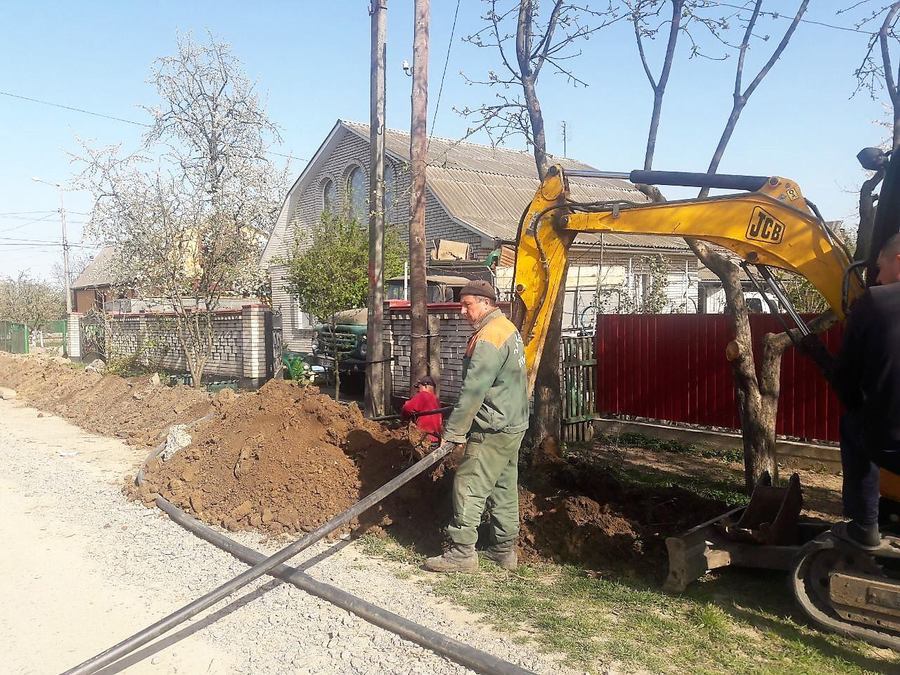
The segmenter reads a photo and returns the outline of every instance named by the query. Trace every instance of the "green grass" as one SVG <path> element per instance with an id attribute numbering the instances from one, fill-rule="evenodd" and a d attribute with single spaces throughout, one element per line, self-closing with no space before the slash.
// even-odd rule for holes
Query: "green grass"
<path id="1" fill-rule="evenodd" d="M 573 565 L 537 564 L 523 566 L 513 574 L 483 561 L 478 574 L 434 575 L 417 572 L 423 557 L 388 538 L 362 537 L 363 551 L 398 563 L 399 576 L 425 582 L 437 594 L 481 615 L 486 623 L 521 640 L 533 640 L 541 650 L 563 654 L 568 665 L 596 672 L 609 667 L 627 671 L 714 673 L 833 673 L 900 672 L 900 661 L 859 642 L 819 632 L 798 621 L 783 575 L 734 569 L 702 579 L 682 595 L 666 594 L 644 580 L 622 576 L 600 576 Z"/>
<path id="2" fill-rule="evenodd" d="M 743 462 L 743 454 L 741 450 L 730 448 L 713 448 L 697 446 L 690 443 L 685 443 L 675 440 L 666 440 L 655 438 L 636 432 L 626 432 L 619 434 L 602 436 L 597 439 L 601 444 L 616 447 L 628 447 L 648 449 L 654 451 L 669 452 L 675 454 L 692 454 L 707 458 L 716 459 L 726 462 Z"/>

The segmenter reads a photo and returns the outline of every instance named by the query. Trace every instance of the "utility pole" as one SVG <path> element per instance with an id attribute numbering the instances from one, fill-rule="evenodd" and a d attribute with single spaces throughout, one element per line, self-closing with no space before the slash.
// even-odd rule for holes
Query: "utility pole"
<path id="1" fill-rule="evenodd" d="M 563 158 L 567 157 L 567 125 L 565 119 L 561 123 L 561 127 L 563 147 Z"/>
<path id="2" fill-rule="evenodd" d="M 65 294 L 66 310 L 67 317 L 72 311 L 72 303 L 70 286 L 69 261 L 69 248 L 67 240 L 67 232 L 66 217 L 64 205 L 63 188 L 61 184 L 43 180 L 33 176 L 33 181 L 56 187 L 59 194 L 59 201 L 60 205 L 59 210 L 61 225 L 63 256 L 63 267 Z"/>
<path id="3" fill-rule="evenodd" d="M 414 0 L 414 34 L 410 146 L 411 178 L 409 241 L 411 320 L 410 392 L 418 379 L 428 374 L 427 334 L 428 330 L 425 243 L 426 162 L 427 140 L 426 134 L 429 28 L 430 0 Z"/>
<path id="4" fill-rule="evenodd" d="M 383 338 L 384 291 L 383 287 L 385 214 L 384 203 L 384 151 L 385 95 L 386 25 L 387 0 L 373 0 L 370 6 L 371 25 L 370 139 L 369 244 L 368 276 L 369 282 L 367 325 L 367 360 L 365 398 L 365 412 L 370 417 L 383 416 L 385 405 L 385 368 Z"/>

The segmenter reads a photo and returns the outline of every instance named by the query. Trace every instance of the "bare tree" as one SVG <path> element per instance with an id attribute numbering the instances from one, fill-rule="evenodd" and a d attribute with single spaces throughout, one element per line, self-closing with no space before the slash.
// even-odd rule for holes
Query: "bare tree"
<path id="1" fill-rule="evenodd" d="M 761 0 L 754 0 L 743 7 L 703 0 L 668 0 L 672 10 L 669 21 L 655 24 L 655 31 L 647 28 L 648 22 L 659 14 L 663 3 L 659 0 L 636 0 L 628 3 L 640 58 L 654 95 L 644 168 L 652 168 L 654 149 L 661 117 L 660 112 L 679 37 L 687 34 L 691 42 L 690 56 L 702 55 L 700 44 L 690 34 L 690 23 L 699 23 L 720 45 L 731 46 L 726 32 L 733 23 L 743 24 L 743 32 L 736 45 L 737 57 L 732 94 L 732 107 L 708 167 L 708 174 L 716 172 L 747 102 L 785 50 L 808 6 L 808 0 L 802 0 L 793 18 L 769 57 L 748 85 L 744 86 L 745 61 L 761 16 L 776 18 L 783 16 L 778 12 L 763 12 Z M 783 352 L 800 336 L 784 333 L 764 336 L 762 359 L 758 369 L 752 349 L 753 337 L 742 287 L 741 271 L 730 259 L 700 241 L 688 239 L 687 243 L 702 262 L 719 277 L 724 289 L 733 338 L 726 351 L 734 375 L 744 443 L 745 481 L 749 491 L 761 480 L 777 480 L 777 464 L 775 458 L 775 425 L 780 387 L 780 369 Z M 654 78 L 644 46 L 644 40 L 655 38 L 661 25 L 668 25 L 668 39 L 658 79 Z M 814 330 L 823 330 L 835 320 L 829 312 L 813 323 Z M 656 199 L 662 199 L 659 191 L 649 193 Z M 700 198 L 708 195 L 708 187 L 699 193 Z M 703 13 L 718 10 L 722 12 L 717 16 Z"/>
<path id="2" fill-rule="evenodd" d="M 472 122 L 468 135 L 484 129 L 494 144 L 501 144 L 510 138 L 520 135 L 533 150 L 538 176 L 543 179 L 549 166 L 543 115 L 537 89 L 539 76 L 547 64 L 555 73 L 564 77 L 574 86 L 587 86 L 587 82 L 577 75 L 568 63 L 581 54 L 577 44 L 622 17 L 611 1 L 603 10 L 589 9 L 578 3 L 555 0 L 547 16 L 543 18 L 536 0 L 515 0 L 509 3 L 498 0 L 482 0 L 488 8 L 482 18 L 486 25 L 481 30 L 462 39 L 476 46 L 497 51 L 501 65 L 500 70 L 489 70 L 485 79 L 464 78 L 469 84 L 486 86 L 494 92 L 494 102 L 456 110 Z"/>
<path id="3" fill-rule="evenodd" d="M 694 37 L 692 30 L 694 26 L 699 26 L 723 44 L 727 44 L 721 37 L 721 32 L 728 28 L 729 16 L 708 16 L 704 10 L 718 9 L 718 3 L 711 0 L 625 0 L 634 32 L 641 64 L 653 92 L 653 102 L 644 161 L 644 170 L 652 168 L 663 103 L 679 39 L 683 34 L 691 43 L 691 57 L 702 56 L 709 58 L 726 58 L 708 56 Z M 655 38 L 667 27 L 666 47 L 658 75 L 654 75 L 646 49 L 646 42 Z M 666 20 L 661 18 L 663 8 L 667 5 L 671 7 L 670 18 Z"/>
<path id="4" fill-rule="evenodd" d="M 742 289 L 740 270 L 731 260 L 702 242 L 688 239 L 687 243 L 705 266 L 714 272 L 723 284 L 733 337 L 725 353 L 732 366 L 743 435 L 746 486 L 750 489 L 760 482 L 777 479 L 777 465 L 775 451 L 775 425 L 780 388 L 781 356 L 798 336 L 785 333 L 764 335 L 762 361 L 757 369 L 752 347 L 753 341 L 748 312 Z M 716 172 L 747 102 L 785 50 L 807 8 L 809 0 L 802 0 L 792 20 L 768 59 L 745 88 L 743 82 L 745 59 L 761 12 L 762 0 L 755 0 L 750 18 L 746 22 L 744 33 L 739 44 L 732 97 L 732 108 L 708 167 L 708 174 Z M 833 323 L 834 317 L 829 314 L 822 317 L 812 328 L 820 330 Z M 710 189 L 704 187 L 699 196 L 706 197 Z"/>
<path id="5" fill-rule="evenodd" d="M 82 273 L 93 260 L 95 254 L 85 251 L 81 251 L 74 253 L 70 253 L 68 286 L 71 285 Z M 62 288 L 66 287 L 66 280 L 62 262 L 58 261 L 53 264 L 50 277 L 56 285 Z"/>
<path id="6" fill-rule="evenodd" d="M 32 278 L 26 272 L 20 272 L 17 278 L 0 278 L 0 320 L 7 320 L 24 324 L 32 331 L 42 328 L 47 322 L 65 317 L 65 299 L 63 287 Z"/>
<path id="7" fill-rule="evenodd" d="M 866 51 L 860 64 L 854 72 L 857 84 L 854 95 L 865 91 L 875 100 L 880 100 L 882 90 L 886 91 L 890 104 L 890 132 L 886 150 L 896 150 L 900 144 L 900 72 L 895 71 L 891 51 L 898 46 L 897 22 L 900 17 L 900 1 L 888 4 L 880 3 L 856 22 L 856 29 L 878 25 L 868 41 Z M 864 260 L 870 255 L 877 197 L 874 191 L 884 178 L 884 168 L 873 172 L 861 185 L 859 193 L 859 223 L 857 237 L 856 260 Z M 856 2 L 836 14 L 843 14 L 859 7 L 860 3 Z"/>
<path id="8" fill-rule="evenodd" d="M 278 170 L 265 156 L 269 146 L 279 140 L 276 126 L 269 121 L 252 84 L 227 46 L 210 38 L 207 44 L 197 45 L 189 37 L 179 39 L 177 54 L 155 61 L 151 80 L 160 96 L 160 104 L 147 109 L 154 119 L 140 152 L 122 157 L 120 147 L 96 149 L 85 146 L 81 181 L 96 197 L 89 230 L 97 238 L 116 247 L 110 267 L 120 283 L 144 297 L 164 298 L 175 316 L 175 330 L 195 386 L 199 387 L 213 345 L 213 315 L 224 295 L 258 295 L 266 284 L 257 261 L 266 234 L 271 228 L 287 184 L 287 169 Z"/>
<path id="9" fill-rule="evenodd" d="M 488 9 L 483 16 L 485 27 L 464 39 L 474 45 L 497 51 L 502 67 L 500 71 L 489 70 L 486 79 L 475 80 L 467 78 L 468 83 L 484 85 L 495 92 L 495 102 L 457 110 L 473 123 L 468 135 L 483 129 L 496 145 L 511 137 L 522 136 L 533 151 L 538 179 L 543 180 L 550 165 L 547 149 L 543 114 L 537 90 L 539 76 L 547 66 L 576 86 L 588 85 L 569 67 L 569 61 L 579 55 L 578 43 L 621 17 L 611 2 L 604 10 L 588 9 L 576 3 L 555 0 L 544 17 L 536 0 L 516 0 L 508 4 L 494 0 L 483 0 Z M 561 428 L 561 405 L 559 351 L 564 294 L 560 294 L 551 314 L 551 326 L 536 377 L 534 396 L 534 415 L 531 426 L 532 442 L 550 454 L 557 453 Z"/>

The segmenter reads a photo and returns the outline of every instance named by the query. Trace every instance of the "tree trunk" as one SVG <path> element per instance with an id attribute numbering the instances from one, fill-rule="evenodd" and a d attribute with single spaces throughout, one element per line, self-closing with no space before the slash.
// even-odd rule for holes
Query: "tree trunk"
<path id="1" fill-rule="evenodd" d="M 372 63 L 370 89 L 370 160 L 369 177 L 370 185 L 369 250 L 368 271 L 369 283 L 365 396 L 364 402 L 366 415 L 373 418 L 384 414 L 385 398 L 385 370 L 383 340 L 383 322 L 384 300 L 383 286 L 384 264 L 384 126 L 385 104 L 385 64 L 386 0 L 377 0 L 372 3 L 371 38 Z"/>
<path id="2" fill-rule="evenodd" d="M 425 238 L 426 162 L 427 139 L 426 135 L 427 113 L 427 77 L 429 21 L 429 0 L 415 0 L 415 30 L 413 60 L 412 113 L 410 142 L 411 176 L 409 239 L 411 320 L 410 394 L 416 381 L 427 374 L 427 296 Z"/>
<path id="3" fill-rule="evenodd" d="M 545 130 L 541 107 L 537 94 L 534 80 L 529 77 L 523 77 L 522 84 L 528 113 L 532 136 L 533 152 L 540 180 L 544 179 L 549 167 L 546 148 Z"/>
<path id="4" fill-rule="evenodd" d="M 530 424 L 533 447 L 544 455 L 556 457 L 560 455 L 559 447 L 562 428 L 562 411 L 560 360 L 561 324 L 564 306 L 565 293 L 564 288 L 558 295 L 551 314 L 549 329 L 536 376 L 534 391 L 534 413 Z"/>

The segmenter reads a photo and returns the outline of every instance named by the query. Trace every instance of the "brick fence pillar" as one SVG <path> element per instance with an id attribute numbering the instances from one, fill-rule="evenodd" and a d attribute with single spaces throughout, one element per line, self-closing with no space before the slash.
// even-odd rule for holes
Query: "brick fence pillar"
<path id="1" fill-rule="evenodd" d="M 81 351 L 80 319 L 82 315 L 79 313 L 70 313 L 67 317 L 67 322 L 66 345 L 68 357 L 72 360 L 76 361 L 80 361 L 82 356 Z"/>
<path id="2" fill-rule="evenodd" d="M 242 370 L 241 387 L 259 387 L 265 382 L 267 372 L 266 363 L 266 316 L 267 308 L 261 305 L 246 305 L 242 307 L 241 320 L 241 366 Z"/>

